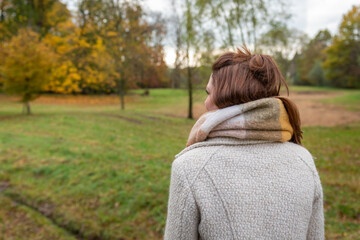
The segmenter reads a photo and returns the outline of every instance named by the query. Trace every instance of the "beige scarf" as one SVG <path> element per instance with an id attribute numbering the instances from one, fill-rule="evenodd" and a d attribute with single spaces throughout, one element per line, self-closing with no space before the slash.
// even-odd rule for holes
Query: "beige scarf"
<path id="1" fill-rule="evenodd" d="M 264 98 L 242 104 L 232 106 L 217 110 L 207 112 L 199 118 L 191 130 L 186 147 L 195 143 L 203 141 L 208 138 L 221 137 L 231 137 L 240 139 L 265 140 L 279 142 L 284 142 L 291 139 L 293 132 L 287 112 L 281 100 L 274 97 Z"/>

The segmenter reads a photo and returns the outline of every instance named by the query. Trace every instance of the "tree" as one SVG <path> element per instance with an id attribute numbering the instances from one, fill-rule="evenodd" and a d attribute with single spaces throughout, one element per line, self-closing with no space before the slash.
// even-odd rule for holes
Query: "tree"
<path id="1" fill-rule="evenodd" d="M 5 43 L 2 50 L 5 57 L 0 69 L 5 92 L 22 96 L 20 101 L 24 104 L 23 112 L 30 114 L 31 112 L 29 102 L 37 98 L 45 88 L 51 76 L 51 71 L 53 64 L 52 60 L 53 58 L 51 50 L 44 43 L 39 40 L 39 34 L 34 32 L 30 28 L 20 29 L 17 36 L 12 37 L 10 41 Z"/>
<path id="2" fill-rule="evenodd" d="M 272 22 L 284 22 L 291 17 L 285 5 L 286 2 L 282 0 L 224 0 L 220 1 L 216 0 L 196 0 L 197 5 L 200 10 L 200 13 L 204 21 L 208 21 L 208 25 L 217 30 L 217 36 L 221 36 L 222 43 L 224 48 L 233 47 L 244 44 L 249 45 L 253 45 L 256 52 L 258 45 L 258 38 L 271 27 Z"/>
<path id="3" fill-rule="evenodd" d="M 198 74 L 200 79 L 199 83 L 200 83 L 202 88 L 206 85 L 212 72 L 212 65 L 216 59 L 217 56 L 214 54 L 215 44 L 215 37 L 213 31 L 209 30 L 206 30 L 202 35 L 202 46 L 200 46 L 200 50 L 202 47 L 203 49 L 200 53 L 199 61 Z"/>
<path id="4" fill-rule="evenodd" d="M 135 68 L 139 70 L 136 72 L 137 76 L 137 84 L 145 89 L 145 93 L 149 95 L 149 87 L 163 87 L 167 81 L 166 76 L 166 72 L 167 68 L 166 64 L 164 60 L 164 48 L 162 42 L 165 36 L 166 32 L 165 25 L 165 21 L 160 13 L 154 12 L 146 13 L 147 17 L 147 23 L 144 29 L 145 33 L 144 43 L 140 43 L 136 45 L 137 49 L 136 52 L 137 56 L 134 60 Z"/>
<path id="5" fill-rule="evenodd" d="M 330 45 L 332 37 L 328 30 L 320 30 L 315 37 L 308 42 L 305 46 L 301 53 L 298 57 L 297 62 L 297 69 L 299 72 L 299 83 L 305 85 L 314 85 L 325 84 L 325 79 L 321 76 L 322 68 L 319 63 L 324 61 L 326 57 L 324 50 L 326 48 Z M 317 74 L 313 73 L 317 72 Z"/>
<path id="6" fill-rule="evenodd" d="M 258 51 L 263 53 L 270 54 L 274 58 L 278 65 L 283 75 L 287 80 L 291 80 L 293 77 L 295 72 L 295 68 L 291 66 L 295 63 L 291 59 L 298 55 L 295 53 L 303 51 L 304 46 L 308 39 L 306 34 L 296 29 L 289 29 L 287 25 L 281 22 L 276 22 L 272 21 L 270 24 L 271 28 L 260 37 L 258 42 L 259 44 Z"/>
<path id="7" fill-rule="evenodd" d="M 173 6 L 174 21 L 173 22 L 175 30 L 174 36 L 175 36 L 176 53 L 175 66 L 173 73 L 173 79 L 176 79 L 175 83 L 178 84 L 181 76 L 181 68 L 183 67 L 186 72 L 186 82 L 188 93 L 188 118 L 193 119 L 193 81 L 196 74 L 197 66 L 201 52 L 200 48 L 202 41 L 201 41 L 204 34 L 204 28 L 201 27 L 200 20 L 199 10 L 196 6 L 196 0 L 186 0 L 182 2 L 174 1 L 172 2 Z"/>
<path id="8" fill-rule="evenodd" d="M 114 68 L 118 76 L 115 80 L 121 102 L 121 109 L 124 110 L 125 106 L 124 97 L 128 88 L 135 83 L 136 76 L 134 73 L 137 71 L 135 62 L 139 62 L 139 51 L 141 48 L 139 45 L 145 46 L 144 41 L 145 41 L 144 36 L 146 25 L 141 21 L 142 13 L 141 6 L 136 3 L 125 1 L 120 4 L 119 1 L 112 0 L 107 2 L 107 8 L 109 11 L 106 15 L 110 18 L 106 21 L 104 36 L 108 49 L 114 60 Z"/>
<path id="9" fill-rule="evenodd" d="M 310 72 L 309 73 L 308 77 L 310 80 L 310 81 L 314 83 L 318 86 L 322 86 L 326 85 L 326 80 L 323 69 L 321 65 L 321 61 L 319 60 L 317 60 L 314 65 Z"/>
<path id="10" fill-rule="evenodd" d="M 343 19 L 338 32 L 333 39 L 332 43 L 325 51 L 326 55 L 326 59 L 323 65 L 325 71 L 325 75 L 334 87 L 356 88 L 360 88 L 360 5 L 358 6 L 353 6 L 349 12 L 343 16 Z"/>
<path id="11" fill-rule="evenodd" d="M 55 26 L 59 23 L 66 20 L 70 15 L 68 10 L 65 5 L 58 0 L 1 0 L 0 5 L 0 31 L 2 39 L 7 39 L 16 34 L 18 29 L 26 27 L 30 27 L 34 31 L 40 34 L 41 37 L 45 35 Z"/>
<path id="12" fill-rule="evenodd" d="M 111 64 L 112 58 L 108 53 L 102 39 L 98 35 L 90 40 L 81 34 L 87 31 L 78 28 L 70 19 L 68 21 L 61 23 L 48 34 L 44 37 L 44 41 L 51 46 L 57 57 L 52 73 L 51 80 L 47 86 L 46 91 L 61 93 L 75 93 L 79 92 L 86 93 L 111 92 L 115 85 L 113 81 Z"/>
<path id="13" fill-rule="evenodd" d="M 197 46 L 196 47 L 196 42 L 195 40 L 196 34 L 194 25 L 195 15 L 193 12 L 194 7 L 193 6 L 193 2 L 190 0 L 186 0 L 185 5 L 186 3 L 184 15 L 185 19 L 184 25 L 185 23 L 185 29 L 184 34 L 186 53 L 185 55 L 187 71 L 188 94 L 189 98 L 188 117 L 190 119 L 194 118 L 193 117 L 192 106 L 193 108 L 193 98 L 192 94 L 193 88 L 192 79 L 192 75 L 190 63 L 190 54 L 191 48 L 195 46 L 195 50 Z"/>
<path id="14" fill-rule="evenodd" d="M 140 85 L 148 88 L 152 83 L 152 79 L 149 79 L 150 75 L 155 78 L 162 79 L 165 72 L 165 63 L 163 60 L 163 47 L 161 43 L 163 36 L 163 32 L 161 20 L 159 16 L 155 16 L 156 22 L 150 23 L 146 17 L 146 15 L 138 1 L 120 0 L 81 0 L 79 3 L 79 25 L 81 29 L 86 30 L 82 35 L 89 42 L 94 42 L 99 36 L 103 41 L 107 52 L 112 59 L 107 63 L 112 69 L 112 77 L 116 91 L 120 97 L 121 109 L 125 108 L 124 98 L 128 88 Z"/>
<path id="15" fill-rule="evenodd" d="M 181 67 L 183 63 L 183 58 L 182 53 L 183 43 L 182 34 L 183 30 L 181 22 L 181 13 L 178 12 L 177 4 L 177 0 L 172 0 L 172 15 L 169 29 L 174 31 L 170 32 L 173 40 L 173 45 L 175 48 L 175 54 L 174 67 L 171 72 L 171 87 L 174 88 L 179 88 L 182 77 L 181 71 Z"/>
<path id="16" fill-rule="evenodd" d="M 54 63 L 51 76 L 44 91 L 60 93 L 73 93 L 80 92 L 84 93 L 103 92 L 111 92 L 114 86 L 110 74 L 111 59 L 104 46 L 102 39 L 98 36 L 89 37 L 90 30 L 86 27 L 80 28 L 75 24 L 69 11 L 64 4 L 57 0 L 27 0 L 23 1 L 15 0 L 9 0 L 1 3 L 0 6 L 3 20 L 0 24 L 0 31 L 3 30 L 5 40 L 15 34 L 18 29 L 24 26 L 30 27 L 33 31 L 37 32 L 45 43 L 51 48 L 54 53 Z"/>

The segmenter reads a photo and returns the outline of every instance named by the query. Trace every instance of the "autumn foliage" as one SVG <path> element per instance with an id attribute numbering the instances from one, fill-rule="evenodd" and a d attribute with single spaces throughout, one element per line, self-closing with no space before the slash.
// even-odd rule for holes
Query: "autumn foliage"
<path id="1" fill-rule="evenodd" d="M 144 87 L 144 88 L 165 86 L 167 81 L 162 40 L 165 35 L 164 21 L 158 16 L 153 17 L 146 14 L 139 3 L 131 1 L 99 0 L 84 0 L 78 1 L 78 11 L 73 15 L 60 0 L 9 0 L 0 2 L 0 85 L 5 92 L 21 95 L 21 101 L 27 104 L 30 113 L 29 102 L 44 92 L 65 94 L 74 93 L 116 93 L 120 95 L 122 102 L 128 88 Z"/>
<path id="2" fill-rule="evenodd" d="M 351 10 L 346 14 L 344 16 L 339 28 L 339 33 L 334 37 L 332 45 L 327 48 L 325 52 L 327 56 L 326 62 L 324 60 L 323 67 L 325 68 L 327 77 L 332 84 L 337 87 L 356 88 L 360 88 L 360 5 L 358 6 L 353 6 Z"/>
<path id="3" fill-rule="evenodd" d="M 28 115 L 30 112 L 29 102 L 40 96 L 38 95 L 45 90 L 51 79 L 51 74 L 54 64 L 54 57 L 51 50 L 43 43 L 39 39 L 39 35 L 28 28 L 19 29 L 18 35 L 12 37 L 10 41 L 3 44 L 1 53 L 4 57 L 2 61 L 1 68 L 3 87 L 6 92 L 21 95 L 21 100 L 24 104 L 24 109 Z"/>

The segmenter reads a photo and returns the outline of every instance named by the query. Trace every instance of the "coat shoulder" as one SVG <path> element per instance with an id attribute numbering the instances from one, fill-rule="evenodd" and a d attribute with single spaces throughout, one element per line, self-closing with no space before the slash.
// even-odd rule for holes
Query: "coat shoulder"
<path id="1" fill-rule="evenodd" d="M 172 163 L 172 171 L 181 172 L 187 178 L 190 183 L 194 181 L 206 164 L 211 158 L 222 146 L 203 146 L 201 147 L 197 147 L 185 152 L 182 154 L 177 156 Z"/>
<path id="2" fill-rule="evenodd" d="M 317 175 L 317 172 L 315 162 L 316 158 L 308 149 L 303 146 L 290 142 L 286 142 L 284 146 L 294 153 L 302 162 L 308 166 L 315 175 Z"/>

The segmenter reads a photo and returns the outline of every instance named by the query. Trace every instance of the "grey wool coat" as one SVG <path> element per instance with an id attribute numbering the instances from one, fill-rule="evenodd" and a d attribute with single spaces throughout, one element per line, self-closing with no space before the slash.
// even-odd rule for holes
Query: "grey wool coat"
<path id="1" fill-rule="evenodd" d="M 192 240 L 199 239 L 206 240 L 249 239 L 324 239 L 323 193 L 320 179 L 310 152 L 302 146 L 289 142 L 284 143 L 255 140 L 244 140 L 228 137 L 216 137 L 191 145 L 178 154 L 172 164 L 167 215 L 164 240 Z"/>

